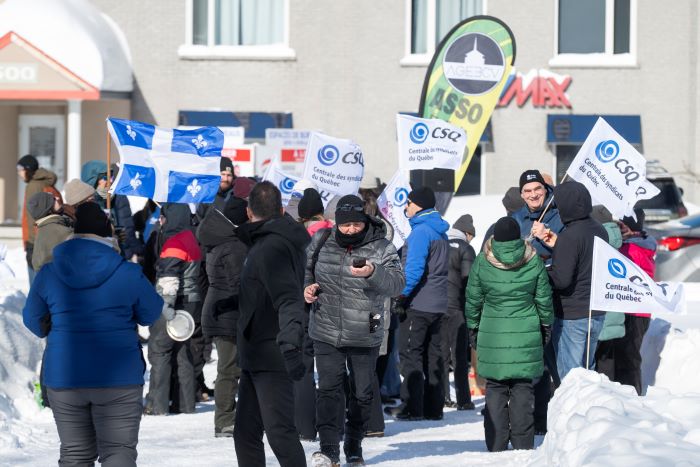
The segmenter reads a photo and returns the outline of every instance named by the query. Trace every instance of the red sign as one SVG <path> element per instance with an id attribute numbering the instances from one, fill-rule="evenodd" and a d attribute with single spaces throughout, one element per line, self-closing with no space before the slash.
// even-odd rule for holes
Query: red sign
<path id="1" fill-rule="evenodd" d="M 222 156 L 231 158 L 235 162 L 251 162 L 251 149 L 247 148 L 224 148 L 222 151 Z"/>
<path id="2" fill-rule="evenodd" d="M 544 107 L 551 108 L 572 107 L 566 92 L 572 81 L 572 77 L 560 75 L 544 70 L 531 70 L 526 74 L 517 73 L 516 77 L 511 81 L 502 94 L 498 104 L 499 107 L 504 107 L 509 105 L 515 97 L 517 107 L 522 107 L 531 99 L 533 107 L 539 108 Z"/>
<path id="3" fill-rule="evenodd" d="M 305 149 L 296 149 L 282 148 L 280 154 L 281 158 L 281 162 L 290 163 L 299 163 L 304 162 L 305 156 Z"/>

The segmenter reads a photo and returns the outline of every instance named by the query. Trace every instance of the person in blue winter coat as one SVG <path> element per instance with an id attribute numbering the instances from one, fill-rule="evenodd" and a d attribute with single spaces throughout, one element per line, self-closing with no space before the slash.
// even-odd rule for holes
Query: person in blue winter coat
<path id="1" fill-rule="evenodd" d="M 23 312 L 24 325 L 40 338 L 47 338 L 44 366 L 44 379 L 61 443 L 59 465 L 92 465 L 98 457 L 103 466 L 136 466 L 138 434 L 141 417 L 145 365 L 136 325 L 150 325 L 160 317 L 163 301 L 142 273 L 138 265 L 126 261 L 113 249 L 112 228 L 106 214 L 94 203 L 85 203 L 76 209 L 75 236 L 54 248 L 53 259 L 39 271 L 31 288 Z"/>
<path id="2" fill-rule="evenodd" d="M 406 311 L 400 318 L 399 341 L 400 369 L 403 380 L 401 387 L 401 405 L 387 412 L 399 419 L 419 420 L 424 419 L 437 420 L 442 419 L 445 396 L 442 382 L 444 367 L 441 349 L 441 321 L 448 308 L 448 285 L 449 243 L 446 233 L 450 227 L 435 208 L 435 194 L 429 187 L 421 187 L 410 192 L 405 210 L 412 229 L 403 248 L 404 267 L 406 284 L 398 300 L 400 308 Z"/>

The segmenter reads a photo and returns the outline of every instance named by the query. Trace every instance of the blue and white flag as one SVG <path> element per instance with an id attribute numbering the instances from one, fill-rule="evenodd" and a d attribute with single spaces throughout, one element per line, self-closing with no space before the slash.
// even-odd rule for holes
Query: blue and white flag
<path id="1" fill-rule="evenodd" d="M 271 182 L 280 190 L 283 206 L 286 206 L 289 202 L 291 198 L 295 184 L 300 180 L 293 176 L 287 174 L 280 170 L 277 161 L 274 161 L 266 172 L 263 180 Z"/>
<path id="2" fill-rule="evenodd" d="M 114 194 L 151 198 L 158 202 L 187 203 L 209 203 L 214 201 L 220 182 L 220 163 L 221 153 L 224 146 L 224 133 L 217 127 L 205 127 L 187 130 L 163 128 L 141 122 L 110 118 L 107 123 L 110 134 L 118 149 L 120 156 L 120 171 L 110 190 Z"/>
<path id="3" fill-rule="evenodd" d="M 405 214 L 404 210 L 408 200 L 408 195 L 411 190 L 409 182 L 407 178 L 401 170 L 397 171 L 385 188 L 377 200 L 377 205 L 382 215 L 394 228 L 393 243 L 396 249 L 400 249 L 404 244 L 408 236 L 411 232 L 411 226 Z"/>
<path id="4" fill-rule="evenodd" d="M 359 145 L 350 140 L 332 137 L 316 132 L 311 132 L 305 154 L 305 166 L 303 178 L 310 181 L 316 185 L 319 192 L 325 191 L 342 196 L 348 194 L 357 194 L 364 172 L 364 162 L 362 150 Z"/>

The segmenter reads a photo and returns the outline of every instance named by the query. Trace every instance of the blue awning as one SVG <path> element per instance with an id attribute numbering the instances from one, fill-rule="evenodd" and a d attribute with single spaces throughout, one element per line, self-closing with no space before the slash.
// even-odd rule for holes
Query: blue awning
<path id="1" fill-rule="evenodd" d="M 486 144 L 493 145 L 493 135 L 491 123 L 490 118 L 480 138 L 479 144 Z M 415 117 L 420 117 L 419 113 L 413 112 L 399 112 L 399 114 L 412 116 Z"/>
<path id="2" fill-rule="evenodd" d="M 180 110 L 178 118 L 178 124 L 184 126 L 218 126 L 245 127 L 245 139 L 264 139 L 266 128 L 293 128 L 293 119 L 291 113 L 275 112 L 241 112 L 219 111 L 198 111 Z"/>
<path id="3" fill-rule="evenodd" d="M 582 144 L 585 140 L 599 117 L 602 117 L 609 124 L 624 138 L 631 144 L 636 145 L 642 145 L 641 124 L 641 119 L 639 115 L 572 115 L 565 114 L 561 115 L 547 115 L 547 142 L 558 144 Z"/>

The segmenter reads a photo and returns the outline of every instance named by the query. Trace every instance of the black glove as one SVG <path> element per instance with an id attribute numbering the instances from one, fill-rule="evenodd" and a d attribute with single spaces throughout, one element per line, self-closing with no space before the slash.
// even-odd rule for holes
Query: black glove
<path id="1" fill-rule="evenodd" d="M 469 342 L 472 349 L 476 350 L 477 348 L 477 344 L 478 328 L 474 328 L 476 329 L 469 329 Z"/>
<path id="2" fill-rule="evenodd" d="M 115 234 L 117 237 L 119 243 L 122 244 L 126 242 L 127 238 L 127 234 L 126 230 L 122 227 L 117 227 L 113 230 L 115 230 Z"/>
<path id="3" fill-rule="evenodd" d="M 25 243 L 25 247 L 26 261 L 29 266 L 32 266 L 32 262 L 33 250 L 34 245 L 30 243 Z"/>
<path id="4" fill-rule="evenodd" d="M 547 346 L 551 339 L 551 326 L 547 325 L 541 325 L 542 342 L 543 346 Z"/>
<path id="5" fill-rule="evenodd" d="M 307 369 L 303 361 L 302 354 L 301 350 L 295 349 L 297 350 L 291 350 L 283 353 L 284 362 L 286 370 L 290 377 L 294 381 L 298 381 L 302 379 L 306 373 Z"/>
<path id="6" fill-rule="evenodd" d="M 391 299 L 391 312 L 402 318 L 406 315 L 408 302 L 408 298 L 403 295 L 399 296 Z"/>
<path id="7" fill-rule="evenodd" d="M 40 329 L 42 333 L 46 336 L 49 334 L 52 325 L 51 316 L 48 312 L 47 314 L 40 318 L 39 323 Z"/>

